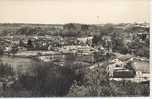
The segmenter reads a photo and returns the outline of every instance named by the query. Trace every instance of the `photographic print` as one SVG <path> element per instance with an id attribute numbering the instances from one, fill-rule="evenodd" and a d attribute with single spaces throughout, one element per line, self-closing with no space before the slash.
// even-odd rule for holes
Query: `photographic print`
<path id="1" fill-rule="evenodd" d="M 150 16 L 149 12 L 150 2 L 149 0 L 0 0 L 0 78 L 0 97 L 148 97 L 150 94 L 150 43 Z"/>

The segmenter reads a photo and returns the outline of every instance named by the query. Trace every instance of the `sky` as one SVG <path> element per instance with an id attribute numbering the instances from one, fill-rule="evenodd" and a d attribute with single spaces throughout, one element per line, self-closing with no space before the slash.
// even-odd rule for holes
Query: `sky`
<path id="1" fill-rule="evenodd" d="M 35 23 L 50 24 L 54 24 L 75 23 L 95 24 L 114 23 L 125 23 L 144 22 L 149 22 L 149 16 L 150 18 L 149 11 L 149 6 L 150 8 L 149 0 L 0 0 L 0 23 Z"/>

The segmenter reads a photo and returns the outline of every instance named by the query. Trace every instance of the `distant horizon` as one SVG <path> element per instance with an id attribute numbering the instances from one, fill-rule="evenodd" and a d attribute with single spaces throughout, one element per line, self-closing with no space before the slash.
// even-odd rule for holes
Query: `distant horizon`
<path id="1" fill-rule="evenodd" d="M 5 22 L 0 22 L 0 24 L 38 24 L 42 25 L 40 24 L 45 25 L 58 25 L 71 24 L 71 23 L 74 24 L 81 24 L 92 25 L 96 25 L 109 24 L 133 24 L 138 23 L 136 24 L 141 24 L 145 23 L 150 24 L 150 22 L 129 22 L 131 23 L 127 22 L 115 23 L 106 22 L 108 23 L 103 23 L 99 24 L 101 23 L 97 24 L 93 23 L 94 24 L 89 23 L 91 24 L 83 23 L 70 22 L 68 23 L 20 23 L 16 22 L 10 23 L 12 22 L 7 22 L 3 23 Z"/>

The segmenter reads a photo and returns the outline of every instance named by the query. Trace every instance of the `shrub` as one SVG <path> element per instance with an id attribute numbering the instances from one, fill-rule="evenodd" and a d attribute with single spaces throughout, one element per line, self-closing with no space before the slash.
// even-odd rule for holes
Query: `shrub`
<path id="1" fill-rule="evenodd" d="M 20 82 L 22 87 L 27 90 L 32 92 L 33 93 L 32 96 L 63 96 L 67 94 L 72 84 L 74 79 L 76 79 L 76 75 L 75 75 L 74 71 L 67 67 L 61 67 L 54 65 L 56 64 L 50 63 L 42 63 L 40 64 L 34 64 L 33 69 L 33 75 L 26 74 L 22 75 L 19 76 L 19 82 Z"/>
<path id="2" fill-rule="evenodd" d="M 1 63 L 0 66 L 0 77 L 4 77 L 13 76 L 15 73 L 12 67 L 10 66 L 12 65 Z"/>
<path id="3" fill-rule="evenodd" d="M 0 47 L 0 55 L 3 55 L 4 53 L 3 48 Z"/>
<path id="4" fill-rule="evenodd" d="M 114 90 L 113 90 L 109 84 L 108 73 L 107 75 L 106 68 L 107 64 L 106 61 L 103 65 L 99 65 L 99 67 L 98 67 L 93 70 L 89 70 L 89 69 L 86 71 L 85 72 L 83 80 L 83 83 L 79 84 L 76 81 L 74 84 L 69 91 L 70 92 L 66 95 L 69 96 L 114 96 L 115 94 Z"/>

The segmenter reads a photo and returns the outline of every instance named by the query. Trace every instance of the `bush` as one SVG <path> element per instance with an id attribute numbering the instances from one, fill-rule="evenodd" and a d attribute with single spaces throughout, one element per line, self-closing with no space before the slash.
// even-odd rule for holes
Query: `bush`
<path id="1" fill-rule="evenodd" d="M 4 53 L 3 48 L 0 47 L 0 55 L 3 55 Z"/>
<path id="2" fill-rule="evenodd" d="M 75 82 L 75 83 L 71 88 L 68 94 L 66 95 L 69 96 L 114 96 L 115 94 L 114 90 L 113 90 L 109 84 L 108 73 L 107 75 L 106 68 L 107 64 L 106 61 L 103 65 L 99 65 L 99 67 L 98 67 L 93 70 L 89 70 L 85 71 L 84 78 L 83 77 L 83 81 L 80 85 L 78 82 Z"/>
<path id="3" fill-rule="evenodd" d="M 13 76 L 15 73 L 12 67 L 10 66 L 12 65 L 1 63 L 0 66 L 0 77 L 4 77 Z"/>
<path id="4" fill-rule="evenodd" d="M 145 57 L 149 58 L 149 54 L 150 50 L 149 49 L 149 45 L 145 42 L 140 42 L 137 40 L 139 39 L 135 40 L 132 42 L 128 44 L 128 47 L 131 52 L 132 49 L 135 51 L 133 52 L 136 56 Z"/>
<path id="5" fill-rule="evenodd" d="M 67 67 L 61 67 L 57 66 L 52 63 L 42 63 L 40 64 L 35 64 L 33 67 L 33 75 L 25 74 L 19 76 L 19 81 L 23 89 L 25 89 L 29 91 L 29 92 L 32 91 L 32 96 L 63 96 L 67 94 L 69 90 L 69 89 L 73 83 L 73 80 L 76 79 L 77 76 L 75 75 L 74 71 Z"/>
<path id="6" fill-rule="evenodd" d="M 122 92 L 118 95 L 125 96 L 149 96 L 150 92 L 149 86 L 150 88 L 149 83 L 139 83 L 128 81 L 111 81 L 111 86 L 112 84 L 113 88 L 117 88 L 117 91 Z"/>

